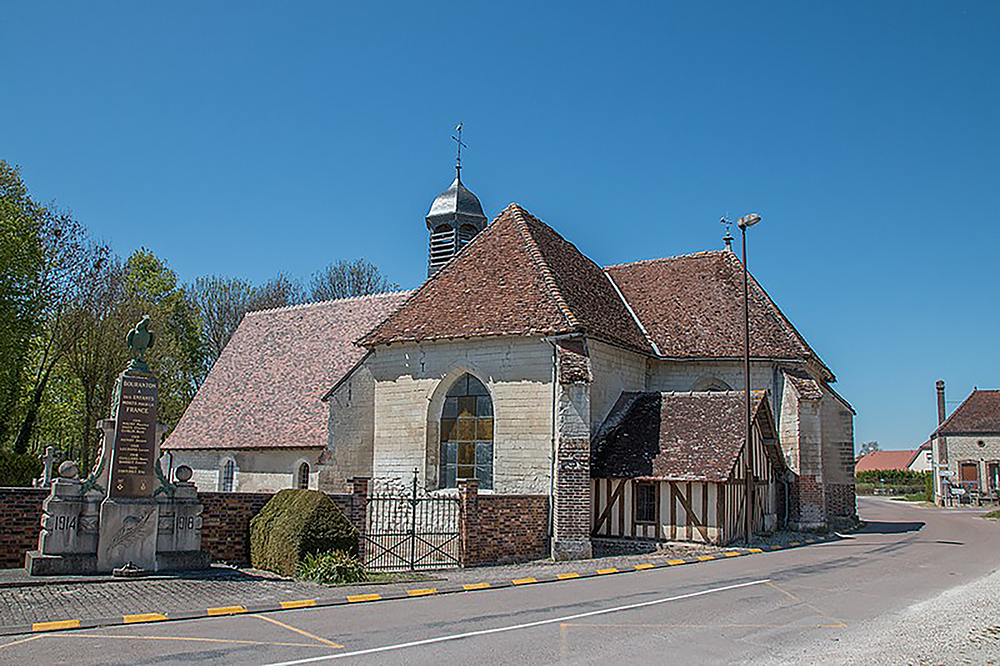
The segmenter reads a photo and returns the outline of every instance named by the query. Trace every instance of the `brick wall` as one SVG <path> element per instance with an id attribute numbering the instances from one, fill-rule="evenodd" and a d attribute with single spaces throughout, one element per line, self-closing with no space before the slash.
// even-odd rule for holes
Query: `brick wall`
<path id="1" fill-rule="evenodd" d="M 464 566 L 525 562 L 545 558 L 549 556 L 548 515 L 548 497 L 543 495 L 478 495 L 477 482 L 463 482 L 460 493 L 461 501 L 461 557 Z"/>
<path id="2" fill-rule="evenodd" d="M 25 562 L 24 553 L 37 548 L 42 512 L 42 503 L 49 493 L 47 489 L 25 488 L 0 488 L 0 568 L 14 568 L 23 567 Z"/>
<path id="3" fill-rule="evenodd" d="M 828 518 L 836 518 L 843 517 L 852 518 L 857 515 L 856 506 L 856 497 L 855 486 L 853 483 L 847 484 L 833 484 L 827 483 L 825 488 L 826 508 L 826 514 Z"/>
<path id="4" fill-rule="evenodd" d="M 199 492 L 199 499 L 203 504 L 202 548 L 213 560 L 240 565 L 249 565 L 249 522 L 274 494 L 268 493 L 233 493 Z M 0 488 L 0 568 L 18 568 L 24 566 L 24 552 L 37 548 L 42 512 L 42 503 L 49 493 L 46 489 L 24 488 Z M 363 529 L 364 513 L 364 501 L 356 495 L 328 495 L 359 530 Z M 366 493 L 367 485 L 359 485 L 358 492 Z"/>

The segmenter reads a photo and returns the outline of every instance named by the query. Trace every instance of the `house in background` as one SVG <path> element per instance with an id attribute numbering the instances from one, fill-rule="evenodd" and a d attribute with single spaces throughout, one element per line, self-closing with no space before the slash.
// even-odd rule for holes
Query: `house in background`
<path id="1" fill-rule="evenodd" d="M 913 472 L 928 472 L 932 471 L 933 465 L 933 458 L 932 443 L 929 439 L 916 450 L 910 463 L 908 469 Z"/>
<path id="2" fill-rule="evenodd" d="M 879 450 L 867 454 L 858 459 L 855 465 L 855 472 L 887 470 L 909 470 L 914 458 L 918 452 L 917 450 Z"/>
<path id="3" fill-rule="evenodd" d="M 1000 390 L 983 390 L 977 388 L 945 419 L 945 384 L 940 380 L 936 383 L 939 425 L 931 436 L 935 473 L 935 501 L 941 505 L 957 501 L 997 501 L 1000 497 Z"/>

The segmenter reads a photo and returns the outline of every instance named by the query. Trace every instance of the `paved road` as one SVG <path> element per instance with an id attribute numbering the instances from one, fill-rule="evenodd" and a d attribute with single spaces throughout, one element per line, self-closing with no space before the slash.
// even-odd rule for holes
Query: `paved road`
<path id="1" fill-rule="evenodd" d="M 796 655 L 808 654 L 813 661 L 844 662 L 845 648 L 868 627 L 888 621 L 896 614 L 954 587 L 973 583 L 995 571 L 1000 547 L 1000 526 L 968 512 L 949 512 L 865 499 L 860 507 L 869 527 L 851 538 L 822 545 L 671 569 L 645 571 L 591 579 L 447 596 L 340 607 L 7 638 L 0 645 L 0 663 L 153 664 L 216 663 L 220 664 L 357 663 L 401 664 L 457 661 L 508 664 L 539 663 L 670 663 L 684 661 L 711 663 L 796 661 Z M 885 660 L 893 663 L 893 636 L 887 631 Z"/>

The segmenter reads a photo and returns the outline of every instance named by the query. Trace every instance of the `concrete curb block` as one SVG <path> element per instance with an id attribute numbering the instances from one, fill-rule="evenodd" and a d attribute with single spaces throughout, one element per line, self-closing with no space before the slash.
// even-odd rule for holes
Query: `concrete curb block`
<path id="1" fill-rule="evenodd" d="M 713 555 L 651 561 L 620 568 L 612 567 L 576 572 L 566 572 L 545 576 L 536 576 L 493 582 L 471 583 L 428 588 L 416 588 L 383 594 L 373 593 L 322 598 L 293 600 L 257 605 L 231 605 L 165 613 L 147 611 L 105 618 L 71 619 L 37 622 L 30 625 L 0 626 L 0 636 L 51 632 L 102 627 L 119 626 L 248 614 L 258 614 L 305 608 L 317 608 L 444 595 L 552 583 L 681 566 L 796 548 L 809 545 L 840 540 L 838 536 L 810 538 L 780 546 L 763 546 L 759 548 L 735 548 Z"/>

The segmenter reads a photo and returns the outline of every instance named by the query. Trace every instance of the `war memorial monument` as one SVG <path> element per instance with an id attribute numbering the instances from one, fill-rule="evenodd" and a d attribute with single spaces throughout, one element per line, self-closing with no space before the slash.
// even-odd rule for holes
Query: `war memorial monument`
<path id="1" fill-rule="evenodd" d="M 178 466 L 172 483 L 163 472 L 159 460 L 160 445 L 166 427 L 157 421 L 157 381 L 145 360 L 145 353 L 156 340 L 146 315 L 125 339 L 134 359 L 117 379 L 112 405 L 113 418 L 99 421 L 103 447 L 91 473 L 81 480 L 77 463 L 64 461 L 43 505 L 42 527 L 37 550 L 26 553 L 25 570 L 31 575 L 107 573 L 133 573 L 202 568 L 209 566 L 209 556 L 201 550 L 201 505 L 188 466 Z"/>

